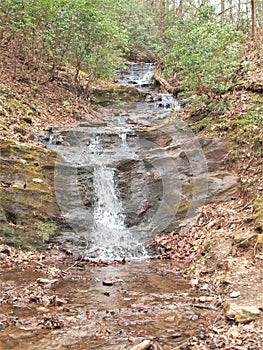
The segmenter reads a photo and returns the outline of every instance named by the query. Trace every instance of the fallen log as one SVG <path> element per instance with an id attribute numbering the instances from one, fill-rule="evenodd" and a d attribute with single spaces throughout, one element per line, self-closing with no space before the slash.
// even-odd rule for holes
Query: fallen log
<path id="1" fill-rule="evenodd" d="M 161 64 L 157 64 L 154 75 L 154 79 L 169 93 L 175 96 L 177 96 L 177 95 L 181 90 L 180 86 L 175 86 L 177 87 L 172 86 L 164 77 L 162 73 L 162 68 Z"/>

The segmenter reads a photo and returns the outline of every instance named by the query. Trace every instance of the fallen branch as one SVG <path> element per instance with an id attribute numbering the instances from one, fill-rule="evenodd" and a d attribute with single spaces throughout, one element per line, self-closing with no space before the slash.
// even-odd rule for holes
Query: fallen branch
<path id="1" fill-rule="evenodd" d="M 145 340 L 139 344 L 136 345 L 129 349 L 132 350 L 162 350 L 162 348 L 159 343 L 149 340 Z"/>
<path id="2" fill-rule="evenodd" d="M 219 309 L 215 307 L 210 305 L 193 304 L 192 304 L 190 304 L 188 305 L 195 308 L 204 309 L 216 311 Z"/>
<path id="3" fill-rule="evenodd" d="M 157 64 L 154 75 L 154 79 L 169 93 L 175 96 L 177 96 L 177 95 L 181 90 L 180 86 L 175 87 L 171 85 L 170 84 L 170 83 L 166 81 L 162 74 L 162 68 L 161 64 Z"/>

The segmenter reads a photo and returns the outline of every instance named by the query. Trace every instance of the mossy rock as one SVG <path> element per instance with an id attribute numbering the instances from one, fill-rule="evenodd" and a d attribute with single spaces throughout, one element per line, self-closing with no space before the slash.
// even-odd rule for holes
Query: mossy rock
<path id="1" fill-rule="evenodd" d="M 110 86 L 93 89 L 91 93 L 91 102 L 98 105 L 105 106 L 112 104 L 114 104 L 124 102 L 133 102 L 138 101 L 145 97 L 146 96 L 146 92 L 137 89 L 133 87 L 119 86 L 112 84 Z"/>
<path id="2" fill-rule="evenodd" d="M 224 308 L 225 312 L 226 318 L 235 322 L 236 323 L 248 323 L 252 321 L 256 320 L 261 312 L 256 306 L 238 305 L 237 305 L 233 303 L 227 303 Z"/>
<path id="3" fill-rule="evenodd" d="M 0 138 L 0 164 L 1 162 L 0 187 L 0 234 L 3 242 L 21 247 L 34 248 L 40 247 L 54 235 L 60 222 L 60 212 L 55 200 L 54 181 L 54 170 L 56 158 L 56 153 L 34 145 L 20 143 Z"/>

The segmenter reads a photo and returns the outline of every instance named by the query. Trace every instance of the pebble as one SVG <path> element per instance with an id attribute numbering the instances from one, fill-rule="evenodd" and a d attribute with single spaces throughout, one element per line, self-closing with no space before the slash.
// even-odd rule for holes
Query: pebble
<path id="1" fill-rule="evenodd" d="M 238 291 L 234 291 L 230 293 L 230 297 L 232 298 L 236 298 L 240 296 L 240 292 Z"/>

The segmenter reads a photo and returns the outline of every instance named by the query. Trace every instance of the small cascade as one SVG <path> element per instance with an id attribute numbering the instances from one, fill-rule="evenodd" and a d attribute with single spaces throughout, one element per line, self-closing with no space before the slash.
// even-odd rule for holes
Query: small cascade
<path id="1" fill-rule="evenodd" d="M 131 107 L 132 109 L 136 110 L 137 114 L 138 121 L 143 123 L 150 124 L 156 119 L 162 119 L 166 117 L 171 111 L 177 111 L 181 109 L 180 101 L 174 96 L 168 93 L 163 93 L 159 92 L 159 88 L 154 81 L 155 63 L 130 63 L 126 64 L 127 68 L 126 70 L 118 72 L 118 78 L 116 82 L 119 86 L 131 86 L 147 92 L 149 96 L 146 96 L 145 100 L 140 101 Z"/>
<path id="2" fill-rule="evenodd" d="M 154 101 L 156 108 L 160 108 L 174 110 L 178 110 L 181 108 L 179 103 L 177 99 L 175 99 L 173 95 L 167 94 L 161 93 L 163 94 L 159 94 L 156 96 Z"/>
<path id="3" fill-rule="evenodd" d="M 118 72 L 118 76 L 117 83 L 122 86 L 132 86 L 141 89 L 149 90 L 150 88 L 154 83 L 153 79 L 154 75 L 155 65 L 154 63 L 130 63 L 132 64 L 127 64 L 127 69 L 124 71 L 120 71 Z"/>
<path id="4" fill-rule="evenodd" d="M 123 209 L 118 187 L 116 170 L 108 164 L 109 158 L 104 155 L 103 148 L 101 142 L 101 137 L 95 136 L 90 143 L 92 156 L 91 160 L 94 164 L 93 181 L 94 193 L 95 199 L 93 213 L 93 226 L 90 232 L 86 235 L 87 245 L 87 250 L 84 257 L 97 260 L 99 259 L 104 261 L 109 260 L 115 260 L 139 258 L 148 256 L 146 250 L 142 242 L 140 242 L 140 237 L 127 228 L 125 224 L 125 214 Z M 129 150 L 126 140 L 127 135 L 124 132 L 119 134 L 120 146 L 117 145 L 122 155 L 125 151 L 127 155 L 132 154 Z"/>
<path id="5" fill-rule="evenodd" d="M 124 222 L 125 218 L 117 186 L 115 170 L 102 165 L 94 168 L 93 182 L 96 199 L 94 207 L 94 222 L 91 234 L 88 238 L 88 248 L 85 256 L 92 259 L 111 260 L 115 259 L 120 260 L 126 258 L 126 259 L 145 256 L 146 254 L 143 246 L 139 244 L 126 227 Z"/>
<path id="6" fill-rule="evenodd" d="M 107 229 L 123 230 L 125 228 L 124 221 L 124 215 L 121 203 L 119 196 L 115 179 L 115 173 L 114 169 L 102 165 L 94 169 L 93 182 L 95 192 L 97 199 L 95 203 L 94 212 L 94 224 L 95 228 L 101 228 L 103 227 Z"/>

